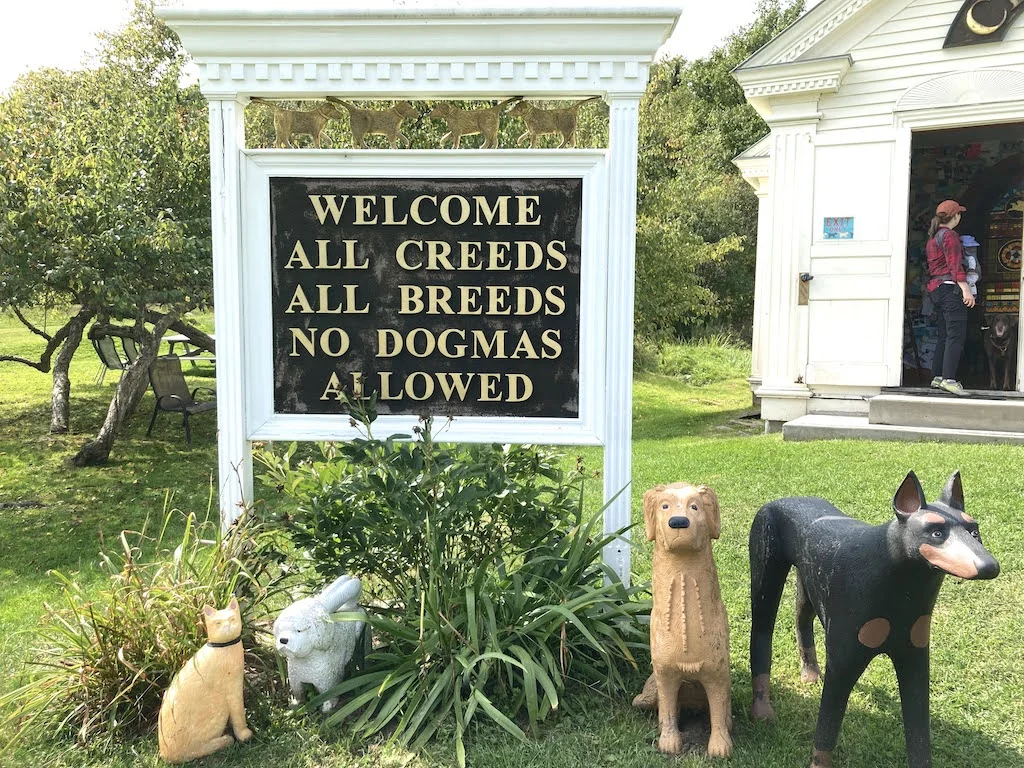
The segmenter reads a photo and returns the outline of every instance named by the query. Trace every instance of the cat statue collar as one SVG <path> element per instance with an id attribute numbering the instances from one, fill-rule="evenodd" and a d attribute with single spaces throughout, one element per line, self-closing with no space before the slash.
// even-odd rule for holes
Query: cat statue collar
<path id="1" fill-rule="evenodd" d="M 222 648 L 232 646 L 237 644 L 241 642 L 241 635 L 232 640 L 224 642 L 214 642 L 210 641 L 206 643 L 207 646 L 215 648 Z"/>

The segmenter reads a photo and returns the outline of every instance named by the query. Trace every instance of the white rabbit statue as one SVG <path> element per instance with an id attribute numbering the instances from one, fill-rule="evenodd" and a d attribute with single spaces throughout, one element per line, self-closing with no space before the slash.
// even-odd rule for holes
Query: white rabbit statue
<path id="1" fill-rule="evenodd" d="M 304 700 L 303 684 L 312 684 L 318 693 L 322 693 L 342 682 L 347 664 L 351 661 L 365 626 L 365 621 L 334 621 L 331 615 L 337 611 L 351 612 L 360 611 L 358 602 L 361 592 L 361 581 L 344 574 L 318 595 L 299 600 L 283 610 L 273 625 L 276 648 L 287 660 L 289 683 L 294 704 Z M 338 703 L 336 696 L 323 704 L 322 711 L 327 713 Z"/>

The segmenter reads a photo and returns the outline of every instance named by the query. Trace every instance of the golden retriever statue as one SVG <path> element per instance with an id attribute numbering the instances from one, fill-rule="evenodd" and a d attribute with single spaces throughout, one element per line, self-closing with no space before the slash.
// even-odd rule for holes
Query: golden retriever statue
<path id="1" fill-rule="evenodd" d="M 678 714 L 682 706 L 710 709 L 711 731 L 706 753 L 711 757 L 729 757 L 732 747 L 730 732 L 732 726 L 728 623 L 710 543 L 720 535 L 720 515 L 716 493 L 706 486 L 676 483 L 657 486 L 644 494 L 643 507 L 647 540 L 655 542 L 652 564 L 653 600 L 650 629 L 653 672 L 640 695 L 634 699 L 633 707 L 658 710 L 660 728 L 659 751 L 676 756 L 684 750 L 683 738 L 678 726 Z"/>

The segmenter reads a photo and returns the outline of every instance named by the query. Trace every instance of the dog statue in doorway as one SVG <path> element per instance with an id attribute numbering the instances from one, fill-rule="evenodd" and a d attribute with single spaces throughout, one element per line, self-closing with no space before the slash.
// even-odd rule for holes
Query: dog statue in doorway
<path id="1" fill-rule="evenodd" d="M 984 345 L 990 374 L 989 389 L 997 390 L 997 364 L 1001 362 L 1003 367 L 1002 390 L 1016 390 L 1016 364 L 1018 340 L 1018 317 L 1007 313 L 997 313 L 987 318 L 988 324 L 984 337 Z"/>

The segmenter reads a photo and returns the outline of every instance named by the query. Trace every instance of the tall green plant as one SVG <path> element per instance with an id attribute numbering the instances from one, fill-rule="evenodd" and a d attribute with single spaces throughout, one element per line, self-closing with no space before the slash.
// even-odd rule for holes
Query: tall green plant
<path id="1" fill-rule="evenodd" d="M 289 512 L 287 526 L 296 546 L 309 554 L 310 560 L 324 581 L 342 573 L 368 574 L 367 587 L 372 598 L 399 603 L 413 599 L 421 586 L 416 574 L 430 568 L 436 550 L 443 552 L 443 561 L 478 560 L 485 553 L 495 553 L 510 561 L 520 557 L 534 544 L 538 535 L 554 529 L 565 529 L 579 502 L 579 475 L 565 476 L 556 452 L 531 446 L 443 444 L 434 441 L 432 418 L 424 418 L 416 429 L 416 441 L 403 434 L 380 439 L 373 437 L 374 403 L 352 403 L 353 416 L 363 424 L 367 437 L 341 443 L 320 444 L 321 459 L 295 461 L 295 443 L 281 455 L 258 450 L 254 457 L 267 468 L 263 479 L 295 500 L 296 508 Z"/>
<path id="2" fill-rule="evenodd" d="M 520 739 L 564 705 L 573 682 L 619 693 L 623 688 L 622 669 L 636 665 L 633 652 L 648 643 L 638 616 L 650 608 L 602 562 L 602 549 L 618 535 L 602 536 L 600 515 L 584 522 L 580 483 L 582 466 L 566 476 L 555 453 L 529 446 L 437 444 L 429 416 L 422 419 L 414 441 L 373 438 L 374 400 L 351 404 L 353 416 L 362 423 L 368 436 L 342 445 L 322 446 L 323 460 L 294 463 L 294 444 L 281 457 L 264 451 L 257 456 L 268 469 L 265 479 L 297 502 L 286 523 L 297 548 L 305 551 L 323 580 L 344 571 L 359 575 L 371 589 L 367 604 L 375 645 L 364 670 L 308 705 L 312 707 L 341 694 L 349 697 L 328 722 L 353 721 L 347 726 L 367 738 L 386 731 L 403 745 L 419 748 L 443 728 L 452 730 L 457 763 L 465 766 L 465 733 L 481 714 Z"/>
<path id="3" fill-rule="evenodd" d="M 454 561 L 445 559 L 428 522 L 426 539 L 433 556 L 429 568 L 416 573 L 420 591 L 409 604 L 371 608 L 369 619 L 378 647 L 367 659 L 367 669 L 311 703 L 311 707 L 330 696 L 348 694 L 351 698 L 327 720 L 333 724 L 354 718 L 348 727 L 368 738 L 387 730 L 400 745 L 418 749 L 444 727 L 452 732 L 457 764 L 466 766 L 465 735 L 480 715 L 523 740 L 551 714 L 565 707 L 574 683 L 619 695 L 624 689 L 623 669 L 637 666 L 633 651 L 647 646 L 647 635 L 638 617 L 650 609 L 649 603 L 636 600 L 640 588 L 627 588 L 601 560 L 603 547 L 616 538 L 600 536 L 601 516 L 563 531 L 554 530 L 537 537 L 536 545 L 523 553 L 519 562 L 506 562 L 497 552 Z"/>
<path id="4" fill-rule="evenodd" d="M 155 539 L 146 532 L 121 532 L 120 551 L 101 555 L 101 566 L 109 577 L 106 586 L 95 593 L 61 572 L 50 572 L 61 585 L 63 605 L 46 606 L 23 683 L 0 698 L 0 718 L 14 735 L 6 749 L 25 738 L 72 739 L 83 744 L 129 738 L 149 730 L 156 722 L 162 694 L 183 664 L 206 642 L 201 610 L 207 603 L 221 608 L 237 595 L 243 614 L 243 636 L 248 670 L 261 682 L 247 692 L 247 705 L 260 711 L 260 698 L 273 689 L 277 665 L 273 655 L 256 641 L 257 622 L 267 614 L 266 601 L 276 591 L 282 577 L 274 536 L 247 514 L 222 534 L 218 520 L 167 510 Z M 180 538 L 168 539 L 170 529 L 184 523 Z"/>

